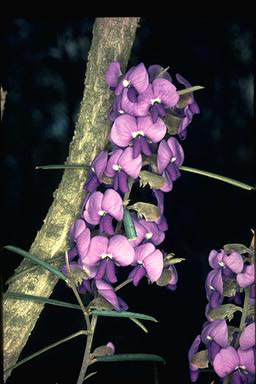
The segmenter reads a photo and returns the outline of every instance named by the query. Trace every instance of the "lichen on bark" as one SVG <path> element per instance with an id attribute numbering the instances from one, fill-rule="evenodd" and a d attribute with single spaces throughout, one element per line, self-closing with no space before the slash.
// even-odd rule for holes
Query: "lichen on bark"
<path id="1" fill-rule="evenodd" d="M 110 127 L 108 116 L 113 100 L 113 96 L 105 81 L 105 73 L 107 66 L 116 59 L 122 63 L 122 70 L 126 69 L 139 20 L 137 17 L 116 17 L 114 18 L 96 18 L 93 29 L 93 37 L 88 57 L 84 92 L 79 114 L 66 163 L 84 164 L 89 165 L 97 154 L 106 146 Z M 64 253 L 68 246 L 68 235 L 72 223 L 79 214 L 84 197 L 84 185 L 87 175 L 87 169 L 66 169 L 58 188 L 53 194 L 54 199 L 45 219 L 42 227 L 38 232 L 29 252 L 43 259 L 50 259 Z M 4 369 L 11 367 L 17 362 L 19 356 L 29 337 L 44 306 L 32 301 L 22 301 L 11 299 L 3 299 Z M 8 286 L 8 291 L 17 292 L 46 297 L 50 296 L 58 279 L 49 272 L 39 267 L 17 278 Z M 30 263 L 24 260 L 16 270 L 16 274 L 25 269 Z M 11 373 L 10 369 L 4 377 L 5 382 Z M 56 261 L 55 265 L 60 267 L 61 261 Z"/>

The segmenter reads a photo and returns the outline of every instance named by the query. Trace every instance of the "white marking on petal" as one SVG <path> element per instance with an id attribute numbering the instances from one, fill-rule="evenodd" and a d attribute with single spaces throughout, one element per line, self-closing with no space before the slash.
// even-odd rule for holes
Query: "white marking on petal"
<path id="1" fill-rule="evenodd" d="M 117 164 L 115 164 L 111 167 L 116 171 L 120 171 L 121 170 L 121 166 Z"/>
<path id="2" fill-rule="evenodd" d="M 171 162 L 175 162 L 177 158 L 176 157 L 172 157 L 174 158 L 171 158 Z"/>
<path id="3" fill-rule="evenodd" d="M 221 261 L 217 263 L 222 267 L 226 266 L 225 265 L 224 262 Z"/>
<path id="4" fill-rule="evenodd" d="M 128 87 L 130 83 L 131 82 L 127 80 L 123 80 L 122 84 L 123 84 L 124 87 Z"/>
<path id="5" fill-rule="evenodd" d="M 215 288 L 213 286 L 209 285 L 209 287 L 211 290 L 215 290 Z"/>
<path id="6" fill-rule="evenodd" d="M 161 99 L 158 97 L 159 98 L 151 99 L 150 101 L 151 105 L 155 105 L 153 104 L 158 103 L 160 104 L 161 103 Z"/>
<path id="7" fill-rule="evenodd" d="M 93 168 L 95 167 L 91 167 L 91 170 L 95 173 L 96 173 L 95 169 Z"/>
<path id="8" fill-rule="evenodd" d="M 211 341 L 212 339 L 212 337 L 208 335 L 206 338 Z"/>
<path id="9" fill-rule="evenodd" d="M 143 266 L 144 268 L 144 264 L 143 261 L 139 261 L 139 259 L 137 262 L 138 264 Z"/>
<path id="10" fill-rule="evenodd" d="M 104 259 L 107 257 L 111 259 L 113 258 L 112 254 L 103 253 L 102 255 L 101 253 L 101 258 Z"/>
<path id="11" fill-rule="evenodd" d="M 107 213 L 106 212 L 102 210 L 99 210 L 98 213 L 98 215 L 103 216 Z"/>
<path id="12" fill-rule="evenodd" d="M 122 110 L 117 111 L 121 114 L 122 114 L 126 113 Z"/>
<path id="13" fill-rule="evenodd" d="M 152 238 L 153 234 L 152 232 L 149 232 L 145 234 L 145 238 L 149 240 L 150 239 Z"/>
<path id="14" fill-rule="evenodd" d="M 134 131 L 136 132 L 132 132 L 132 137 L 135 138 L 140 135 L 143 136 L 144 136 L 144 132 L 142 131 Z"/>

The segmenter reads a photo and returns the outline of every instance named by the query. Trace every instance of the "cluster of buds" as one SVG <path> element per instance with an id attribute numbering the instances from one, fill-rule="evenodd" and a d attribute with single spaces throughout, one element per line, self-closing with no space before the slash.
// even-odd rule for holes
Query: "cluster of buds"
<path id="1" fill-rule="evenodd" d="M 207 277 L 205 286 L 208 303 L 206 307 L 206 316 L 207 320 L 204 324 L 201 334 L 196 337 L 188 353 L 190 371 L 190 378 L 193 383 L 197 380 L 200 370 L 208 367 L 210 362 L 215 372 L 225 384 L 240 384 L 245 383 L 249 384 L 255 382 L 255 316 L 254 312 L 255 296 L 255 269 L 254 248 L 253 244 L 248 248 L 239 244 L 229 244 L 223 247 L 220 251 L 212 250 L 209 255 L 209 263 L 212 268 Z M 206 348 L 198 353 L 200 343 L 203 343 Z M 236 311 L 241 313 L 240 321 L 234 314 Z"/>
<path id="2" fill-rule="evenodd" d="M 106 74 L 106 82 L 116 95 L 109 117 L 112 124 L 109 139 L 110 151 L 102 150 L 92 162 L 85 186 L 86 195 L 79 219 L 75 221 L 70 232 L 73 246 L 68 252 L 70 269 L 78 279 L 78 290 L 82 293 L 88 292 L 105 299 L 115 310 L 127 310 L 128 306 L 116 293 L 113 284 L 118 283 L 118 269 L 126 267 L 131 268 L 126 278 L 136 286 L 145 275 L 150 282 L 175 290 L 178 278 L 177 271 L 174 264 L 182 260 L 155 248 L 165 240 L 165 232 L 168 228 L 164 212 L 164 193 L 171 191 L 174 182 L 180 175 L 179 168 L 184 160 L 183 150 L 175 135 L 182 139 L 186 138 L 187 128 L 195 113 L 199 113 L 199 108 L 190 89 L 191 85 L 180 75 L 176 75 L 177 81 L 186 87 L 178 92 L 168 72 L 158 65 L 153 65 L 146 69 L 143 63 L 130 69 L 122 75 L 119 61 L 109 64 Z M 152 198 L 156 200 L 156 205 L 142 202 L 129 205 L 129 196 L 133 183 L 138 183 L 142 187 L 148 184 L 152 191 Z"/>

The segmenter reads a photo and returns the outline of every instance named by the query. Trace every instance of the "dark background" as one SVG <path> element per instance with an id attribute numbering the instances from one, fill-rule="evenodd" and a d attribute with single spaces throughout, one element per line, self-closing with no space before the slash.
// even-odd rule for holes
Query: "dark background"
<path id="1" fill-rule="evenodd" d="M 2 245 L 11 244 L 28 250 L 42 224 L 62 176 L 62 171 L 36 171 L 35 166 L 45 164 L 63 164 L 67 156 L 81 99 L 88 52 L 91 43 L 94 18 L 53 18 L 11 18 L 2 20 L 1 83 L 8 92 L 1 133 L 2 187 Z M 148 384 L 167 382 L 165 374 L 171 384 L 189 383 L 187 352 L 196 335 L 201 332 L 206 304 L 204 282 L 209 270 L 208 255 L 211 249 L 218 249 L 228 243 L 250 243 L 253 224 L 253 193 L 204 177 L 183 172 L 173 189 L 165 198 L 165 210 L 169 227 L 163 249 L 187 260 L 177 266 L 179 277 L 178 286 L 175 292 L 153 285 L 147 286 L 146 279 L 136 288 L 132 286 L 123 288 L 120 295 L 127 301 L 130 310 L 154 315 L 160 323 L 145 323 L 150 333 L 146 334 L 128 319 L 99 318 L 94 347 L 112 341 L 116 347 L 116 353 L 136 352 L 157 353 L 166 359 L 167 366 L 158 365 L 158 382 L 152 363 L 108 363 L 92 366 L 90 371 L 98 370 L 98 374 L 90 379 L 93 384 L 112 379 L 112 383 L 146 380 Z M 194 94 L 202 113 L 194 117 L 186 138 L 182 143 L 185 153 L 185 165 L 211 171 L 254 185 L 254 143 L 252 126 L 253 114 L 253 88 L 252 19 L 243 17 L 215 17 L 182 15 L 182 17 L 162 18 L 142 17 L 128 67 L 144 62 L 145 66 L 159 64 L 164 67 L 171 66 L 169 71 L 174 79 L 176 73 L 180 73 L 194 85 L 204 85 L 205 89 Z M 76 383 L 83 354 L 83 338 L 77 338 L 42 355 L 14 370 L 7 384 L 43 382 L 58 384 Z M 21 356 L 23 358 L 39 349 L 80 329 L 83 325 L 83 317 L 73 309 L 68 310 L 46 305 Z M 22 259 L 17 255 L 3 250 L 3 291 L 7 290 L 4 284 Z M 76 302 L 68 288 L 60 281 L 51 297 Z M 214 376 L 203 372 L 197 383 L 210 383 Z"/>

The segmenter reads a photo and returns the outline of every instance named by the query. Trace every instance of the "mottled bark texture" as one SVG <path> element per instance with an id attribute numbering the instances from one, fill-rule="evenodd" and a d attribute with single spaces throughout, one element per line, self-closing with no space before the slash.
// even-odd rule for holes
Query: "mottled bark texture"
<path id="1" fill-rule="evenodd" d="M 93 37 L 88 59 L 84 92 L 79 115 L 74 134 L 69 150 L 69 155 L 66 162 L 76 164 L 90 164 L 94 158 L 106 145 L 110 128 L 108 116 L 113 100 L 113 93 L 109 90 L 105 81 L 105 72 L 109 63 L 115 60 L 121 61 L 124 71 L 127 65 L 139 20 L 137 17 L 121 18 L 96 18 L 93 30 Z M 75 218 L 79 215 L 84 196 L 83 186 L 87 176 L 87 171 L 83 169 L 65 169 L 60 185 L 53 195 L 54 199 L 42 226 L 35 239 L 30 249 L 31 253 L 43 259 L 50 259 L 64 253 L 68 246 L 68 236 L 70 227 Z M 3 305 L 4 351 L 4 370 L 16 363 L 22 350 L 28 339 L 44 306 L 34 302 L 5 299 Z M 50 297 L 57 280 L 54 275 L 39 267 L 29 273 L 19 277 L 10 284 L 8 291 Z M 17 274 L 30 264 L 24 260 L 16 270 Z M 6 373 L 5 380 L 9 377 L 11 370 Z"/>

